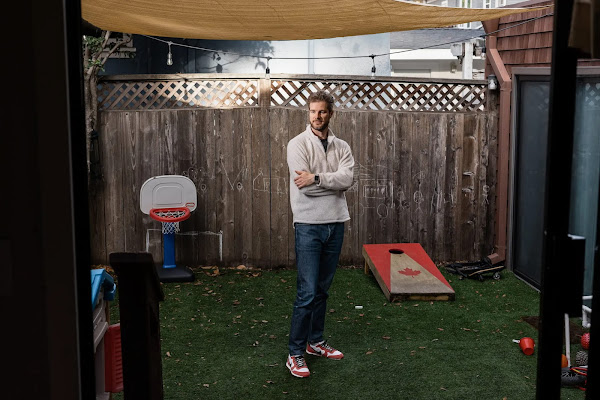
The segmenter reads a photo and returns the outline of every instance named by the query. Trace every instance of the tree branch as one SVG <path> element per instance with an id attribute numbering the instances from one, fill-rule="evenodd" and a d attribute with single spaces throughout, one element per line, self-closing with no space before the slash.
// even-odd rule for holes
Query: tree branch
<path id="1" fill-rule="evenodd" d="M 103 67 L 111 55 L 124 45 L 128 43 L 132 40 L 132 36 L 130 36 L 128 40 L 124 40 L 116 43 L 115 45 L 101 61 L 100 66 L 98 67 Z"/>

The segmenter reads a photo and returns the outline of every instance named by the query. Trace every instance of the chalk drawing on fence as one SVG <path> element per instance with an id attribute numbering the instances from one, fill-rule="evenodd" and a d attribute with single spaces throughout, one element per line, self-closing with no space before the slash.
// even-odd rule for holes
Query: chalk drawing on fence
<path id="1" fill-rule="evenodd" d="M 288 194 L 288 179 L 283 177 L 265 175 L 260 168 L 258 174 L 253 180 L 253 191 L 264 192 L 270 192 L 278 194 Z"/>

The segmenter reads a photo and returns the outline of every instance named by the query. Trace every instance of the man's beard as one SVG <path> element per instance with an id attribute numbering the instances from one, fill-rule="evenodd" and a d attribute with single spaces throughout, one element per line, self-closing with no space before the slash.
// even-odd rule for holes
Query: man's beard
<path id="1" fill-rule="evenodd" d="M 323 131 L 327 130 L 328 126 L 329 123 L 327 122 L 321 123 L 323 124 L 319 127 L 315 126 L 313 121 L 310 124 L 312 129 L 316 130 L 317 131 L 323 132 Z"/>

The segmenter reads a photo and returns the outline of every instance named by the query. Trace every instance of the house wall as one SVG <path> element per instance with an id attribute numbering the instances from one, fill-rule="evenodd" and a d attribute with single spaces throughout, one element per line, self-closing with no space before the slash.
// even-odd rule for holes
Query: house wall
<path id="1" fill-rule="evenodd" d="M 548 9 L 503 17 L 498 20 L 498 30 L 506 29 L 497 34 L 497 48 L 501 58 L 509 74 L 512 75 L 512 69 L 520 67 L 551 67 L 554 18 L 552 14 L 555 8 Z M 553 4 L 555 1 L 530 1 L 514 4 L 518 7 L 539 7 Z M 578 66 L 600 66 L 600 60 L 582 59 L 578 62 Z M 546 17 L 508 29 L 506 28 L 532 18 L 546 16 Z M 491 72 L 491 65 L 486 66 L 486 75 Z"/>
<path id="2" fill-rule="evenodd" d="M 452 56 L 449 49 L 445 51 L 435 49 L 430 52 L 443 53 L 434 59 L 394 59 L 391 60 L 392 72 L 392 76 L 436 78 L 451 79 L 462 79 L 462 64 L 458 61 L 457 57 Z M 483 73 L 485 66 L 485 61 L 478 58 L 473 59 L 473 79 L 483 79 Z M 415 58 L 420 57 L 416 53 Z"/>

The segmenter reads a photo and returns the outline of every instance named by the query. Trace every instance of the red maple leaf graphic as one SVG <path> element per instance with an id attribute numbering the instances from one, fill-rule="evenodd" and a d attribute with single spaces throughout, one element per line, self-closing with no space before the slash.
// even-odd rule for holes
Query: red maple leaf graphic
<path id="1" fill-rule="evenodd" d="M 421 271 L 415 270 L 412 269 L 407 267 L 403 270 L 398 271 L 399 273 L 404 275 L 413 277 L 413 278 L 421 273 Z"/>

